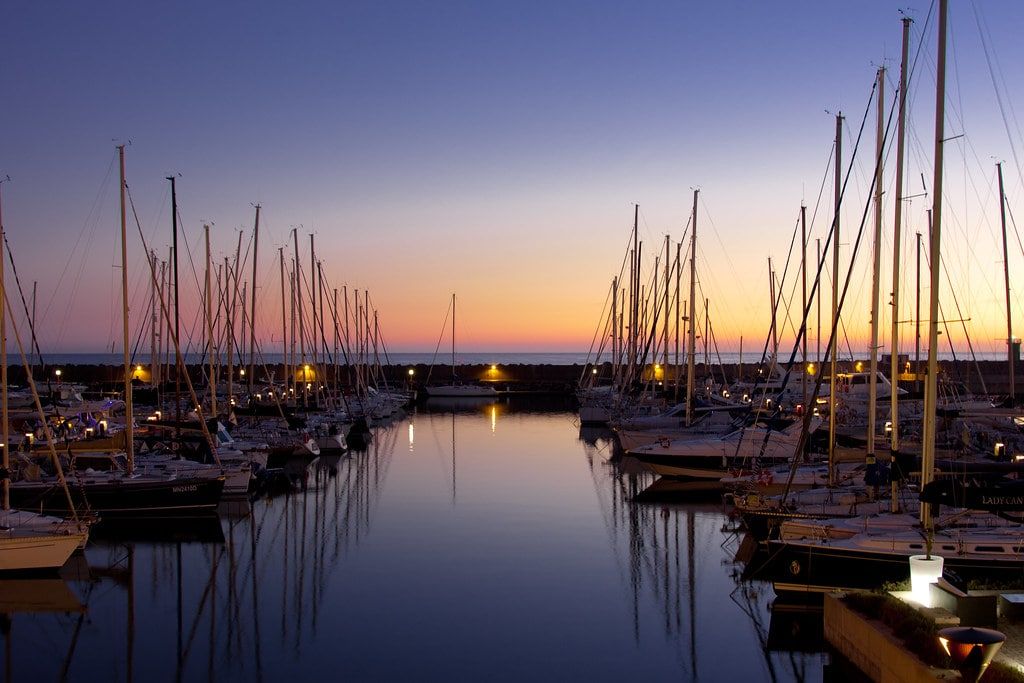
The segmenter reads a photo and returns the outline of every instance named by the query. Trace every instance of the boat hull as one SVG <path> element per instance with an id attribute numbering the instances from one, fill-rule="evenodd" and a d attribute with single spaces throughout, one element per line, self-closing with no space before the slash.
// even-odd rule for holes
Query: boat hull
<path id="1" fill-rule="evenodd" d="M 225 480 L 223 476 L 214 478 L 182 478 L 165 480 L 113 479 L 79 482 L 70 479 L 68 485 L 72 502 L 76 509 L 93 511 L 103 517 L 154 514 L 192 514 L 215 509 L 222 497 Z M 10 487 L 12 506 L 48 514 L 65 515 L 69 513 L 67 498 L 61 488 L 52 482 L 17 482 Z"/>
<path id="2" fill-rule="evenodd" d="M 13 572 L 57 569 L 63 566 L 71 556 L 87 538 L 87 534 L 73 533 L 68 534 L 23 532 L 12 530 L 0 534 L 0 572 Z"/>

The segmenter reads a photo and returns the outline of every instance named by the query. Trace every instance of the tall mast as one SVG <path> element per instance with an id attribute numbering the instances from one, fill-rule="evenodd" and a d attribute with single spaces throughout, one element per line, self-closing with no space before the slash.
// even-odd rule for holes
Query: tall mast
<path id="1" fill-rule="evenodd" d="M 157 346 L 157 339 L 159 335 L 158 327 L 158 321 L 157 292 L 158 282 L 156 276 L 150 279 L 150 307 L 151 311 L 150 326 L 150 336 L 151 348 L 150 363 L 151 369 L 150 373 L 151 385 L 155 387 L 159 385 L 160 381 L 160 373 L 159 356 Z M 151 272 L 155 273 L 157 261 L 155 251 L 151 249 L 149 255 Z"/>
<path id="2" fill-rule="evenodd" d="M 9 436 L 8 385 L 6 314 L 6 294 L 4 278 L 4 263 L 6 252 L 6 241 L 2 218 L 2 199 L 0 199 L 0 419 L 2 423 L 2 466 L 5 472 L 10 469 L 9 456 Z M 2 509 L 6 511 L 10 509 L 10 498 L 9 494 L 10 482 L 9 477 L 4 476 L 2 480 Z M 7 179 L 0 179 L 0 190 Z"/>
<path id="3" fill-rule="evenodd" d="M 679 388 L 680 360 L 679 362 L 680 348 L 679 344 L 680 338 L 680 299 L 681 269 L 682 265 L 681 260 L 681 253 L 682 241 L 677 243 L 675 266 L 676 276 L 675 299 L 675 314 L 674 319 L 675 337 L 674 360 L 674 402 L 678 402 Z"/>
<path id="4" fill-rule="evenodd" d="M 317 365 L 319 341 L 318 336 L 318 319 L 317 304 L 316 281 L 317 276 L 314 241 L 314 234 L 310 232 L 310 253 L 311 257 L 310 266 L 310 280 L 309 293 L 311 301 L 312 314 L 311 345 L 312 360 L 314 365 Z"/>
<path id="5" fill-rule="evenodd" d="M 227 327 L 226 341 L 227 351 L 227 399 L 230 412 L 231 401 L 233 396 L 234 352 L 234 315 L 236 306 L 237 280 L 230 267 L 228 257 L 224 257 L 225 284 L 231 293 L 230 297 L 225 303 Z"/>
<path id="6" fill-rule="evenodd" d="M 944 116 L 946 57 L 946 40 L 948 0 L 939 0 L 936 104 L 935 145 L 932 222 L 929 256 L 930 274 L 928 362 L 925 384 L 924 419 L 922 434 L 921 490 L 933 479 L 937 397 L 937 352 L 939 327 L 938 312 L 942 207 L 943 174 Z M 923 503 L 920 510 L 922 526 L 929 533 L 932 529 L 931 506 Z"/>
<path id="7" fill-rule="evenodd" d="M 298 335 L 300 348 L 301 360 L 303 367 L 303 383 L 302 387 L 303 397 L 303 404 L 305 405 L 308 399 L 308 392 L 307 387 L 308 381 L 308 374 L 305 370 L 306 356 L 304 338 L 304 332 L 301 271 L 297 233 L 297 227 L 293 233 L 295 252 L 294 272 L 295 282 L 295 303 L 298 315 Z"/>
<path id="8" fill-rule="evenodd" d="M 877 72 L 877 89 L 876 156 L 874 210 L 873 271 L 870 325 L 869 397 L 868 402 L 866 463 L 870 466 L 875 464 L 875 440 L 877 417 L 877 389 L 880 285 L 881 267 L 883 157 L 884 145 L 884 95 L 885 67 L 880 67 Z"/>
<path id="9" fill-rule="evenodd" d="M 616 322 L 618 314 L 618 278 L 613 276 L 611 296 L 611 310 L 610 314 L 611 344 L 612 372 L 612 387 L 618 386 L 618 353 L 616 327 Z"/>
<path id="10" fill-rule="evenodd" d="M 453 386 L 455 383 L 455 364 L 456 360 L 455 351 L 455 333 L 456 297 L 453 291 L 452 300 L 452 378 Z"/>
<path id="11" fill-rule="evenodd" d="M 802 359 L 801 386 L 802 404 L 807 410 L 807 362 L 808 352 L 807 317 L 808 313 L 807 306 L 808 291 L 807 270 L 807 240 L 806 207 L 802 202 L 801 207 L 801 266 L 802 288 L 802 302 L 803 320 L 801 324 L 803 329 L 802 342 Z"/>
<path id="12" fill-rule="evenodd" d="M 640 321 L 640 245 L 638 241 L 638 231 L 637 226 L 640 219 L 640 204 L 633 204 L 633 267 L 630 277 L 632 281 L 630 285 L 630 381 L 634 380 L 632 376 L 637 354 L 637 331 Z"/>
<path id="13" fill-rule="evenodd" d="M 216 387 L 215 362 L 215 347 L 212 306 L 213 302 L 211 254 L 210 241 L 210 225 L 204 225 L 206 270 L 205 275 L 205 303 L 206 309 L 209 370 L 210 410 L 211 416 L 217 416 Z"/>
<path id="14" fill-rule="evenodd" d="M 776 305 L 775 290 L 775 280 L 771 257 L 768 257 L 768 267 L 771 321 L 772 357 L 770 370 L 773 371 L 777 361 L 778 347 L 778 329 Z"/>
<path id="15" fill-rule="evenodd" d="M 338 391 L 338 370 L 340 365 L 339 352 L 338 308 L 338 290 L 335 286 L 333 289 L 333 306 L 332 311 L 333 333 L 333 396 L 336 403 L 340 397 Z"/>
<path id="16" fill-rule="evenodd" d="M 920 290 L 921 274 L 921 266 L 922 236 L 920 232 L 916 232 L 916 247 L 915 306 L 915 380 L 919 379 L 921 374 L 920 353 L 921 331 L 920 333 L 921 315 L 920 309 L 921 305 L 921 294 Z M 929 208 L 928 213 L 928 227 L 930 235 L 931 223 L 931 211 Z M 919 385 L 915 381 L 915 387 Z"/>
<path id="17" fill-rule="evenodd" d="M 180 322 L 178 264 L 178 237 L 176 193 L 176 181 L 174 176 L 166 177 L 171 183 L 172 207 L 172 223 L 173 235 L 172 248 L 173 252 L 174 304 L 174 340 L 176 347 L 180 339 Z M 175 431 L 176 441 L 180 447 L 181 421 L 181 400 L 180 402 L 182 364 L 176 361 L 175 370 L 175 414 L 176 426 Z"/>
<path id="18" fill-rule="evenodd" d="M 127 241 L 125 191 L 126 187 L 124 145 L 119 145 L 120 189 L 121 264 L 122 268 L 123 331 L 123 349 L 125 409 L 126 414 L 125 425 L 125 448 L 128 474 L 132 473 L 134 469 L 133 416 L 132 375 L 130 351 L 129 312 L 127 265 Z M 0 379 L 4 383 L 4 413 L 3 418 L 6 431 L 6 376 Z M 6 349 L 0 349 L 0 354 L 4 354 L 3 367 L 6 375 Z M 4 434 L 4 446 L 6 455 L 7 434 Z"/>
<path id="19" fill-rule="evenodd" d="M 664 319 L 663 324 L 663 387 L 667 387 L 668 368 L 669 356 L 668 342 L 669 338 L 669 300 L 670 256 L 669 252 L 670 244 L 670 237 L 666 233 L 665 240 L 664 286 L 663 309 L 663 315 Z"/>
<path id="20" fill-rule="evenodd" d="M 829 465 L 828 480 L 830 486 L 835 485 L 835 438 L 837 399 L 837 388 L 836 384 L 838 367 L 835 338 L 838 325 L 839 274 L 840 264 L 839 254 L 840 242 L 840 221 L 842 169 L 842 127 L 843 117 L 841 113 L 836 116 L 835 152 L 834 205 L 834 214 L 832 244 L 833 265 L 832 272 L 832 308 L 830 342 L 827 352 L 830 357 L 830 383 L 829 438 L 828 461 Z"/>
<path id="21" fill-rule="evenodd" d="M 253 246 L 252 279 L 250 317 L 249 321 L 250 325 L 250 335 L 248 385 L 248 390 L 251 398 L 254 391 L 255 359 L 255 335 L 257 263 L 259 228 L 259 219 L 261 207 L 257 202 L 255 209 L 255 214 Z"/>
<path id="22" fill-rule="evenodd" d="M 899 304 L 900 260 L 902 225 L 904 159 L 905 149 L 907 70 L 908 62 L 910 27 L 910 17 L 903 17 L 903 28 L 898 111 L 894 225 L 893 252 L 890 373 L 891 389 L 891 422 L 890 449 L 893 455 L 899 452 L 899 413 L 898 409 L 899 379 Z"/>
<path id="23" fill-rule="evenodd" d="M 350 318 L 349 299 L 347 289 L 347 285 L 343 285 L 342 290 L 344 302 L 344 318 L 343 339 L 344 347 L 347 351 L 346 376 L 346 382 L 351 382 L 354 380 L 351 365 L 354 360 L 354 356 L 351 344 L 350 331 Z"/>
<path id="24" fill-rule="evenodd" d="M 690 271 L 689 316 L 688 320 L 687 365 L 686 423 L 686 427 L 693 423 L 693 403 L 695 379 L 695 340 L 696 336 L 695 321 L 696 272 L 695 268 L 697 225 L 697 209 L 699 189 L 695 189 L 693 195 Z"/>
<path id="25" fill-rule="evenodd" d="M 1001 220 L 1003 253 L 1006 308 L 1009 384 L 1010 404 L 1015 404 L 1015 359 L 1012 326 L 1009 272 L 1008 265 L 1008 256 L 1004 189 L 1002 168 L 1002 164 L 998 162 L 997 166 L 1000 201 L 1000 216 Z"/>
<path id="26" fill-rule="evenodd" d="M 290 376 L 290 370 L 287 341 L 288 340 L 287 329 L 287 303 L 286 294 L 285 271 L 283 251 L 283 247 L 279 247 L 279 264 L 281 284 L 282 344 L 282 349 L 284 365 L 284 390 L 285 394 L 284 398 L 287 399 Z"/>

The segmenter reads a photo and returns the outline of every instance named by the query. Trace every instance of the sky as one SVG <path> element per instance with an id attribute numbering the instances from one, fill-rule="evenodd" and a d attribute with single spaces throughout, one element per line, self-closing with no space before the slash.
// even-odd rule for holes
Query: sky
<path id="1" fill-rule="evenodd" d="M 281 345 L 279 247 L 291 259 L 291 230 L 297 230 L 303 271 L 308 273 L 310 233 L 329 289 L 369 292 L 391 351 L 430 351 L 439 343 L 451 294 L 458 293 L 458 348 L 467 351 L 584 351 L 590 346 L 627 247 L 636 203 L 645 256 L 683 237 L 699 187 L 697 270 L 717 343 L 724 350 L 763 345 L 770 323 L 768 257 L 781 278 L 802 201 L 811 219 L 811 254 L 830 223 L 831 159 L 836 112 L 845 114 L 844 163 L 848 163 L 865 112 L 871 107 L 841 216 L 843 271 L 850 260 L 872 176 L 875 124 L 872 85 L 877 67 L 887 66 L 886 112 L 898 77 L 902 10 L 914 19 L 912 53 L 918 57 L 911 87 L 907 177 L 906 231 L 901 255 L 902 321 L 913 320 L 914 232 L 927 230 L 935 108 L 935 22 L 930 3 L 804 1 L 782 2 L 412 2 L 39 3 L 15 0 L 6 4 L 0 34 L 5 54 L 0 73 L 0 173 L 5 227 L 26 298 L 37 281 L 37 333 L 45 351 L 120 350 L 120 219 L 115 145 L 126 144 L 127 182 L 146 244 L 165 258 L 172 238 L 169 181 L 175 175 L 183 244 L 180 276 L 185 330 L 193 330 L 203 274 L 202 224 L 211 224 L 214 260 L 233 259 L 240 229 L 248 251 L 256 202 L 262 206 L 257 265 L 258 334 L 265 349 Z M 1018 41 L 1024 4 L 1007 0 L 952 0 L 948 74 L 943 309 L 949 338 L 962 345 L 965 327 L 977 349 L 1000 351 L 1007 335 L 994 161 L 1003 160 L 1010 210 L 1020 214 L 1022 136 L 1015 117 L 1024 87 L 1024 46 Z M 854 264 L 842 341 L 859 354 L 867 349 L 872 225 L 869 221 Z M 143 242 L 132 218 L 129 243 L 133 338 L 144 336 L 149 294 Z M 894 146 L 886 152 L 881 298 L 885 305 L 891 289 Z M 793 262 L 781 289 L 799 320 Z M 1024 266 L 1020 240 L 1011 233 L 1010 273 Z M 1024 315 L 1020 292 L 1012 291 L 1014 317 Z M 888 331 L 889 306 L 879 317 Z"/>

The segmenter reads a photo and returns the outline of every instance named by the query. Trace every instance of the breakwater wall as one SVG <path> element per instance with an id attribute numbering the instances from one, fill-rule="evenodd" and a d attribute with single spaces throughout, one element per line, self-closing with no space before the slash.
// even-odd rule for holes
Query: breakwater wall
<path id="1" fill-rule="evenodd" d="M 596 365 L 510 364 L 495 365 L 483 364 L 457 365 L 453 371 L 450 365 L 401 364 L 383 365 L 368 371 L 378 384 L 385 382 L 390 386 L 420 388 L 429 384 L 451 383 L 453 375 L 461 382 L 477 382 L 490 384 L 503 391 L 571 394 L 582 377 L 593 376 L 606 379 L 611 376 L 611 364 Z M 966 392 L 1004 395 L 1009 393 L 1010 372 L 1006 361 L 939 361 L 940 377 L 959 386 Z M 118 365 L 75 365 L 34 367 L 33 375 L 42 390 L 62 382 L 81 384 L 99 390 L 117 391 L 123 381 L 123 368 Z M 356 376 L 356 368 L 345 366 L 310 365 L 287 369 L 296 381 L 328 383 L 351 384 Z M 758 367 L 752 364 L 727 364 L 723 365 L 698 363 L 695 370 L 700 383 L 710 376 L 716 383 L 741 379 L 752 381 L 757 377 Z M 645 377 L 672 386 L 677 377 L 685 384 L 686 367 L 651 365 L 645 368 Z M 258 383 L 270 377 L 279 384 L 287 372 L 283 364 L 266 366 L 256 365 L 253 372 Z M 133 381 L 149 385 L 154 377 L 149 365 L 137 365 L 133 367 Z M 25 385 L 26 377 L 23 367 L 10 367 L 9 376 L 11 385 Z M 205 384 L 206 366 L 188 365 L 189 374 L 197 384 Z M 923 376 L 908 372 L 901 376 L 901 387 L 912 391 Z M 247 366 L 234 366 L 233 378 L 242 389 L 248 384 Z M 1017 396 L 1024 396 L 1024 368 L 1019 362 L 1015 371 Z M 867 368 L 867 361 L 843 361 L 839 371 L 854 371 Z M 173 367 L 164 366 L 160 371 L 162 378 L 174 378 Z M 226 381 L 227 367 L 223 364 L 219 371 L 220 382 Z M 888 375 L 888 363 L 879 366 Z"/>

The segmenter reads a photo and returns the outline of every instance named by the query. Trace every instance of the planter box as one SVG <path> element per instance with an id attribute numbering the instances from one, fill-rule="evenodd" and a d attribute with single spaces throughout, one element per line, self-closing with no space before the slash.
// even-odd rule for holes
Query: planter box
<path id="1" fill-rule="evenodd" d="M 911 682 L 962 681 L 959 671 L 929 667 L 908 651 L 902 641 L 891 633 L 890 629 L 880 622 L 872 620 L 846 606 L 842 601 L 840 594 L 825 595 L 824 606 L 824 628 L 826 640 L 847 659 L 874 681 L 882 683 Z"/>

